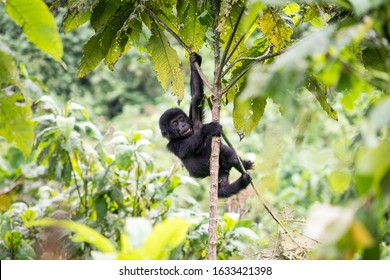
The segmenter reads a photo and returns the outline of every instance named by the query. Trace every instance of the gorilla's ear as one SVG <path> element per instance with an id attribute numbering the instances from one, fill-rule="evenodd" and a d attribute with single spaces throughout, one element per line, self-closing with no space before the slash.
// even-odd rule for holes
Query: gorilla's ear
<path id="1" fill-rule="evenodd" d="M 162 131 L 162 136 L 169 139 L 169 133 L 166 131 Z"/>

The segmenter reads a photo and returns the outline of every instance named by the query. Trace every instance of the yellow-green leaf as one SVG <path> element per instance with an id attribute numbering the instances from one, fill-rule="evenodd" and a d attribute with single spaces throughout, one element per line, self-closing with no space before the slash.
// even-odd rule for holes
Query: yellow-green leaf
<path id="1" fill-rule="evenodd" d="M 149 40 L 147 47 L 153 67 L 157 74 L 157 77 L 164 90 L 167 90 L 169 82 L 171 83 L 172 89 L 172 95 L 177 95 L 180 103 L 184 96 L 184 77 L 183 73 L 180 68 L 180 61 L 176 51 L 172 48 L 167 39 L 164 33 L 155 25 L 153 25 L 151 31 L 152 31 L 152 35 Z"/>
<path id="2" fill-rule="evenodd" d="M 333 170 L 327 177 L 328 182 L 330 187 L 335 194 L 341 194 L 345 192 L 350 184 L 351 180 L 351 175 L 349 171 L 345 170 Z"/>
<path id="3" fill-rule="evenodd" d="M 146 239 L 142 249 L 148 256 L 148 258 L 156 260 L 161 259 L 167 259 L 171 251 L 185 241 L 190 223 L 182 219 L 178 218 L 172 218 L 164 221 L 156 225 L 150 235 Z"/>
<path id="4" fill-rule="evenodd" d="M 15 93 L 10 95 L 0 91 L 0 135 L 6 139 L 10 144 L 15 146 L 22 151 L 25 158 L 29 156 L 33 145 L 34 137 L 34 129 L 35 125 L 31 119 L 31 110 L 29 104 L 26 103 L 24 97 L 20 94 Z"/>
<path id="5" fill-rule="evenodd" d="M 283 12 L 287 15 L 295 14 L 295 13 L 299 12 L 300 8 L 300 7 L 297 3 L 293 2 L 291 3 L 290 3 L 284 7 Z"/>
<path id="6" fill-rule="evenodd" d="M 40 0 L 7 0 L 5 3 L 6 11 L 15 22 L 20 26 L 27 37 L 36 47 L 52 56 L 55 60 L 59 61 L 63 55 L 63 48 L 61 39 L 59 35 L 58 30 L 53 17 L 44 1 Z"/>
<path id="7" fill-rule="evenodd" d="M 279 14 L 270 11 L 266 11 L 263 15 L 257 22 L 259 28 L 267 38 L 275 47 L 276 50 L 279 50 L 287 46 L 290 41 L 293 32 L 289 25 L 283 20 Z"/>

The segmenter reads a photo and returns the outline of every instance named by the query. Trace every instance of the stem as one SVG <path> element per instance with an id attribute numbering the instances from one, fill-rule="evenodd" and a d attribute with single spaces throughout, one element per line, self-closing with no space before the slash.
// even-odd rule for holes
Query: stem
<path id="1" fill-rule="evenodd" d="M 228 54 L 225 60 L 228 61 L 229 61 L 231 57 L 237 49 L 240 44 L 245 37 L 246 35 L 246 33 L 243 33 L 239 38 L 235 44 L 234 45 L 230 52 Z M 227 71 L 226 71 L 221 75 L 223 76 L 225 75 Z"/>
<path id="2" fill-rule="evenodd" d="M 271 54 L 266 54 L 258 57 L 252 58 L 248 57 L 239 59 L 237 60 L 252 60 L 252 62 L 240 73 L 232 80 L 230 82 L 226 87 L 222 89 L 221 93 L 222 95 L 226 93 L 232 87 L 236 84 L 238 80 L 242 77 L 254 66 L 255 62 L 261 62 L 267 59 L 272 58 L 276 56 L 280 55 L 286 51 L 287 50 L 281 50 L 281 51 Z"/>
<path id="3" fill-rule="evenodd" d="M 231 45 L 239 25 L 240 21 L 245 10 L 245 3 L 244 3 L 236 22 L 230 35 L 224 51 L 221 60 L 221 66 L 220 66 L 217 78 L 217 80 L 220 80 L 223 67 L 226 63 L 226 58 Z"/>
<path id="4" fill-rule="evenodd" d="M 190 47 L 185 44 L 178 35 L 163 22 L 160 18 L 156 16 L 152 10 L 148 8 L 146 8 L 146 10 L 151 17 L 155 20 L 168 32 L 173 36 L 184 49 L 186 49 L 187 52 L 190 53 L 192 52 Z"/>

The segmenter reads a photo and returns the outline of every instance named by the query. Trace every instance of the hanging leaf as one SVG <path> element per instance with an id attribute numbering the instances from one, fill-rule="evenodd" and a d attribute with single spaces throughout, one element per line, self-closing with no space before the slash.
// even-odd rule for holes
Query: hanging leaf
<path id="1" fill-rule="evenodd" d="M 197 7 L 198 1 L 194 0 L 188 1 L 179 1 L 177 6 L 178 10 L 179 22 L 182 24 L 183 28 L 179 29 L 179 34 L 183 41 L 197 50 L 203 46 L 205 34 L 207 30 L 207 26 L 204 26 L 199 19 L 198 11 Z"/>
<path id="2" fill-rule="evenodd" d="M 45 3 L 40 0 L 6 0 L 5 5 L 6 11 L 15 23 L 19 25 L 28 39 L 39 49 L 45 52 L 58 61 L 63 57 L 63 49 L 62 42 L 57 29 L 54 19 Z"/>
<path id="3" fill-rule="evenodd" d="M 259 97 L 242 100 L 241 101 L 239 97 L 234 99 L 233 118 L 234 126 L 238 133 L 242 137 L 248 134 L 256 127 L 263 116 L 266 104 L 266 100 L 263 96 L 259 96 Z"/>
<path id="4" fill-rule="evenodd" d="M 175 50 L 171 46 L 168 41 L 164 33 L 155 25 L 153 25 L 151 31 L 152 31 L 152 35 L 149 40 L 147 47 L 153 67 L 157 74 L 157 77 L 164 90 L 167 90 L 169 82 L 171 83 L 172 89 L 172 95 L 178 95 L 178 103 L 184 98 L 184 78 L 183 73 L 180 68 L 180 61 L 178 56 Z"/>
<path id="5" fill-rule="evenodd" d="M 108 63 L 112 66 L 124 51 L 124 47 L 128 39 L 121 35 L 119 40 L 116 33 L 121 34 L 120 30 L 124 25 L 132 10 L 127 5 L 123 4 L 116 14 L 110 18 L 109 22 L 105 26 L 101 28 L 99 32 L 92 36 L 88 42 L 84 45 L 83 52 L 83 56 L 80 63 L 78 77 L 82 78 L 96 68 L 103 59 L 107 59 L 106 63 Z"/>
<path id="6" fill-rule="evenodd" d="M 88 21 L 91 17 L 91 12 L 93 8 L 96 3 L 96 1 L 81 0 L 74 0 L 70 5 L 64 17 L 63 24 L 65 33 L 69 32 L 74 29 L 82 25 Z"/>
<path id="7" fill-rule="evenodd" d="M 275 50 L 279 50 L 285 48 L 289 43 L 291 39 L 291 36 L 293 32 L 289 25 L 285 22 L 279 14 L 270 11 L 266 11 L 263 15 L 257 22 L 259 28 L 267 38 L 273 45 L 275 48 Z"/>
<path id="8" fill-rule="evenodd" d="M 93 9 L 90 21 L 91 21 L 91 24 L 95 31 L 97 31 L 103 26 L 107 23 L 111 16 L 114 15 L 120 6 L 121 2 L 121 0 L 100 0 Z"/>
<path id="9" fill-rule="evenodd" d="M 114 66 L 120 57 L 125 53 L 126 53 L 129 48 L 137 43 L 139 39 L 142 32 L 142 22 L 138 18 L 134 17 L 135 18 L 129 17 L 124 24 L 124 26 L 120 29 L 115 38 L 111 46 L 106 55 L 104 60 L 105 64 L 110 68 L 108 69 L 114 70 Z"/>
<path id="10" fill-rule="evenodd" d="M 311 77 L 309 80 L 308 86 L 307 87 L 310 92 L 314 95 L 320 104 L 323 109 L 328 115 L 328 116 L 337 121 L 338 120 L 338 116 L 337 111 L 336 111 L 331 107 L 327 101 L 327 99 L 324 88 L 323 90 L 320 85 L 315 78 Z"/>

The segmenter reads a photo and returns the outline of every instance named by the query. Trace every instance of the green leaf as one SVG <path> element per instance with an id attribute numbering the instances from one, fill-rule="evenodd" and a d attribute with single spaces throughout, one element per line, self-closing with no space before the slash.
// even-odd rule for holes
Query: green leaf
<path id="1" fill-rule="evenodd" d="M 166 259 L 168 258 L 171 251 L 185 241 L 190 224 L 184 220 L 179 218 L 173 218 L 165 220 L 161 223 L 156 225 L 153 229 L 151 233 L 147 238 L 142 248 L 146 254 L 147 253 L 149 259 L 157 260 Z"/>
<path id="2" fill-rule="evenodd" d="M 197 7 L 199 1 L 193 0 L 188 1 L 178 1 L 178 14 L 180 23 L 183 24 L 183 28 L 179 29 L 179 34 L 180 36 L 186 44 L 192 46 L 195 50 L 199 50 L 203 46 L 204 40 L 205 35 L 208 28 L 202 24 L 198 17 L 199 13 Z"/>
<path id="3" fill-rule="evenodd" d="M 257 97 L 243 100 L 242 101 L 240 97 L 236 97 L 234 101 L 233 116 L 234 127 L 241 136 L 242 137 L 250 133 L 258 124 L 263 116 L 266 104 L 266 99 L 262 96 Z"/>
<path id="4" fill-rule="evenodd" d="M 10 144 L 21 150 L 26 159 L 29 155 L 33 146 L 34 136 L 34 129 L 35 125 L 31 118 L 31 110 L 29 105 L 25 103 L 24 97 L 20 94 L 15 93 L 10 95 L 0 91 L 0 136 L 4 137 Z"/>
<path id="5" fill-rule="evenodd" d="M 152 35 L 149 40 L 147 47 L 153 67 L 157 74 L 157 77 L 164 90 L 167 90 L 169 82 L 171 83 L 172 89 L 172 95 L 177 95 L 179 102 L 183 99 L 184 95 L 184 77 L 183 73 L 180 68 L 180 61 L 178 56 L 175 50 L 171 46 L 168 41 L 164 33 L 154 24 L 151 29 Z"/>
<path id="6" fill-rule="evenodd" d="M 21 246 L 23 239 L 22 234 L 18 231 L 9 231 L 5 234 L 4 239 L 5 243 L 7 246 L 11 251 L 15 251 Z"/>
<path id="7" fill-rule="evenodd" d="M 105 57 L 105 64 L 112 70 L 114 70 L 114 66 L 120 57 L 125 53 L 126 53 L 129 48 L 134 45 L 139 41 L 140 36 L 142 32 L 142 22 L 136 17 L 130 17 L 126 21 L 123 27 L 119 31 L 116 36 L 112 44 Z"/>
<path id="8" fill-rule="evenodd" d="M 99 195 L 95 200 L 95 208 L 97 216 L 97 219 L 100 223 L 106 216 L 108 207 L 106 199 L 104 195 Z"/>
<path id="9" fill-rule="evenodd" d="M 117 38 L 118 33 L 124 26 L 132 10 L 124 3 L 114 16 L 112 16 L 107 24 L 99 30 L 100 31 L 90 38 L 83 48 L 83 55 L 79 67 L 78 77 L 82 78 L 96 68 L 103 59 L 106 59 L 106 64 L 113 65 L 122 53 L 124 50 L 124 46 L 127 42 L 127 39 L 121 35 Z"/>
<path id="10" fill-rule="evenodd" d="M 223 219 L 224 225 L 225 234 L 231 230 L 235 227 L 239 220 L 239 215 L 237 214 L 238 215 L 231 213 L 224 213 Z"/>
<path id="11" fill-rule="evenodd" d="M 120 6 L 121 2 L 121 0 L 100 0 L 93 9 L 90 21 L 93 28 L 97 31 L 104 25 L 105 25 L 112 15 L 114 15 L 117 10 Z"/>
<path id="12" fill-rule="evenodd" d="M 57 29 L 54 19 L 45 3 L 41 0 L 7 0 L 5 3 L 6 11 L 15 22 L 20 26 L 27 37 L 36 47 L 52 56 L 55 60 L 59 61 L 63 55 L 63 49 L 62 42 Z"/>
<path id="13" fill-rule="evenodd" d="M 108 238 L 105 237 L 95 230 L 85 225 L 76 223 L 72 221 L 66 220 L 57 220 L 49 218 L 45 218 L 43 219 L 34 221 L 30 223 L 26 224 L 26 227 L 39 226 L 54 226 L 64 228 L 69 230 L 77 234 L 73 237 L 73 241 L 78 242 L 86 242 L 98 248 L 101 252 L 108 253 L 115 253 L 116 251 L 115 247 Z"/>
<path id="14" fill-rule="evenodd" d="M 74 29 L 82 25 L 88 21 L 90 19 L 91 15 L 91 11 L 96 3 L 96 1 L 76 0 L 70 4 L 70 5 L 64 17 L 63 24 L 65 33 L 69 32 Z"/>
<path id="15" fill-rule="evenodd" d="M 5 45 L 4 47 L 1 43 L 0 46 L 0 85 L 5 85 L 14 84 L 19 80 L 18 71 L 16 65 L 15 60 L 5 49 Z"/>
<path id="16" fill-rule="evenodd" d="M 309 83 L 307 87 L 311 93 L 315 96 L 318 101 L 323 109 L 328 115 L 328 116 L 337 121 L 338 120 L 338 116 L 337 111 L 334 110 L 327 101 L 327 98 L 325 90 L 323 90 L 321 86 L 314 77 L 310 77 L 312 78 L 309 78 Z"/>

